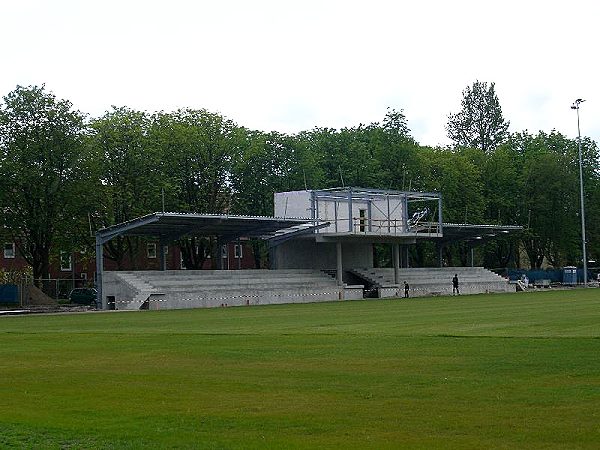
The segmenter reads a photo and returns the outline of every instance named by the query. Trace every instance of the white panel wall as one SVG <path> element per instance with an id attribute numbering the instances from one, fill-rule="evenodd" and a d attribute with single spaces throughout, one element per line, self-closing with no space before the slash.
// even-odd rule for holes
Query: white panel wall
<path id="1" fill-rule="evenodd" d="M 378 231 L 377 227 L 380 226 L 386 228 L 388 225 L 388 214 L 389 214 L 391 233 L 402 231 L 404 222 L 403 221 L 403 203 L 401 198 L 394 197 L 390 197 L 389 202 L 389 213 L 388 210 L 388 200 L 385 198 L 374 200 L 372 206 L 373 232 L 377 232 Z M 398 229 L 394 230 L 394 225 L 396 225 Z"/>
<path id="2" fill-rule="evenodd" d="M 329 200 L 319 199 L 317 209 L 317 218 L 323 221 L 330 221 L 331 225 L 318 231 L 320 233 L 331 233 L 360 232 L 359 224 L 360 210 L 365 210 L 365 231 L 368 231 L 369 200 L 353 199 L 352 204 L 353 228 L 350 227 L 349 217 L 348 200 L 344 199 Z M 388 233 L 388 213 L 390 214 L 391 224 L 391 233 L 401 232 L 403 228 L 403 205 L 402 198 L 390 197 L 388 206 L 387 198 L 376 199 L 371 201 L 371 207 L 372 231 L 378 233 Z M 289 191 L 275 194 L 274 202 L 275 208 L 275 217 L 300 218 L 311 218 L 311 191 Z"/>
<path id="3" fill-rule="evenodd" d="M 332 201 L 320 199 L 318 203 L 318 217 L 322 220 L 331 222 L 330 226 L 320 230 L 319 233 L 347 232 L 351 231 L 349 219 L 349 215 L 348 200 L 340 200 Z M 361 209 L 363 209 L 367 212 L 365 216 L 365 224 L 368 223 L 368 201 L 362 201 L 354 200 L 352 204 L 352 219 L 358 219 Z M 336 226 L 336 206 L 337 208 L 337 229 Z M 358 223 L 358 220 L 353 220 L 353 223 Z"/>
<path id="4" fill-rule="evenodd" d="M 274 193 L 274 216 L 280 218 L 311 218 L 311 191 L 291 191 L 287 192 Z"/>

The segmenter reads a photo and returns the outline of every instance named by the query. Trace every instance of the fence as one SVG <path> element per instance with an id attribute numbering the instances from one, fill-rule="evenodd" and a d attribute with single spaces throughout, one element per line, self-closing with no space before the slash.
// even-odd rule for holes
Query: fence
<path id="1" fill-rule="evenodd" d="M 67 300 L 71 291 L 76 288 L 81 288 L 94 287 L 94 280 L 90 280 L 82 278 L 54 279 L 42 279 L 34 281 L 30 273 L 18 272 L 10 272 L 0 270 L 0 308 L 12 308 L 16 306 L 27 306 L 47 303 L 49 298 L 56 301 L 61 300 Z M 30 289 L 35 285 L 40 290 Z M 41 297 L 39 291 L 44 294 Z"/>
<path id="2" fill-rule="evenodd" d="M 93 281 L 79 278 L 70 278 L 68 279 L 44 279 L 38 280 L 38 286 L 42 291 L 43 293 L 52 298 L 58 300 L 63 299 L 67 299 L 72 289 L 86 287 L 94 287 Z"/>
<path id="3" fill-rule="evenodd" d="M 564 270 L 562 269 L 531 270 L 519 269 L 500 269 L 493 271 L 503 276 L 507 276 L 512 281 L 520 280 L 523 275 L 526 275 L 532 284 L 536 280 L 540 280 L 544 279 L 553 282 L 562 283 Z M 583 269 L 577 269 L 577 279 L 578 283 L 583 283 Z M 592 279 L 592 272 L 588 271 L 588 280 Z"/>

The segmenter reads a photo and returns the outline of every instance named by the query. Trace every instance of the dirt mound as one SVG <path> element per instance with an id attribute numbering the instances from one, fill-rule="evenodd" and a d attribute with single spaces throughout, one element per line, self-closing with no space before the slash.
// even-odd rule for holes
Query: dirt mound
<path id="1" fill-rule="evenodd" d="M 57 305 L 57 300 L 53 299 L 45 294 L 38 288 L 34 285 L 29 285 L 26 289 L 26 296 L 28 305 Z"/>

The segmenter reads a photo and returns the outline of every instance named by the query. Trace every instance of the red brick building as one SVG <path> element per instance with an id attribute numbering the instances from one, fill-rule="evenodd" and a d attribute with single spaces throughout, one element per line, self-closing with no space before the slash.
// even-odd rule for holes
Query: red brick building
<path id="1" fill-rule="evenodd" d="M 76 279 L 81 284 L 93 284 L 95 277 L 95 255 L 90 255 L 83 252 L 60 252 L 58 257 L 50 260 L 50 273 L 45 275 L 44 278 L 55 279 Z M 238 243 L 229 243 L 221 248 L 222 265 L 223 269 L 233 270 L 257 268 L 252 246 L 245 240 Z M 122 264 L 122 270 L 159 270 L 158 243 L 154 242 L 144 242 L 140 246 L 134 263 L 127 257 Z M 30 266 L 20 252 L 16 243 L 5 240 L 3 244 L 3 250 L 0 256 L 0 270 L 13 271 L 21 271 Z M 166 251 L 166 270 L 186 270 L 179 246 L 175 245 L 168 245 Z M 105 270 L 117 270 L 117 264 L 105 256 L 104 264 Z M 214 266 L 209 254 L 203 264 L 203 269 L 210 269 Z M 83 282 L 78 280 L 87 280 Z"/>

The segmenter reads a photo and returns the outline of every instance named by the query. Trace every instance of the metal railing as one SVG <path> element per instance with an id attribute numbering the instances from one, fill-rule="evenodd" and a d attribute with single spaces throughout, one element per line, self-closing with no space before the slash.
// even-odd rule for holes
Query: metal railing
<path id="1" fill-rule="evenodd" d="M 408 224 L 403 219 L 371 219 L 370 224 L 367 219 L 359 217 L 353 219 L 353 234 L 399 235 L 416 234 L 433 234 L 441 232 L 439 222 L 425 221 Z"/>
<path id="2" fill-rule="evenodd" d="M 432 234 L 438 234 L 442 232 L 439 221 L 421 221 L 407 224 L 405 220 L 401 219 L 373 219 L 369 220 L 363 217 L 352 217 L 352 227 L 351 231 L 353 234 L 376 235 L 409 235 Z M 348 218 L 339 218 L 336 220 L 329 220 L 330 225 L 322 229 L 316 231 L 316 233 L 344 233 L 348 232 Z"/>

